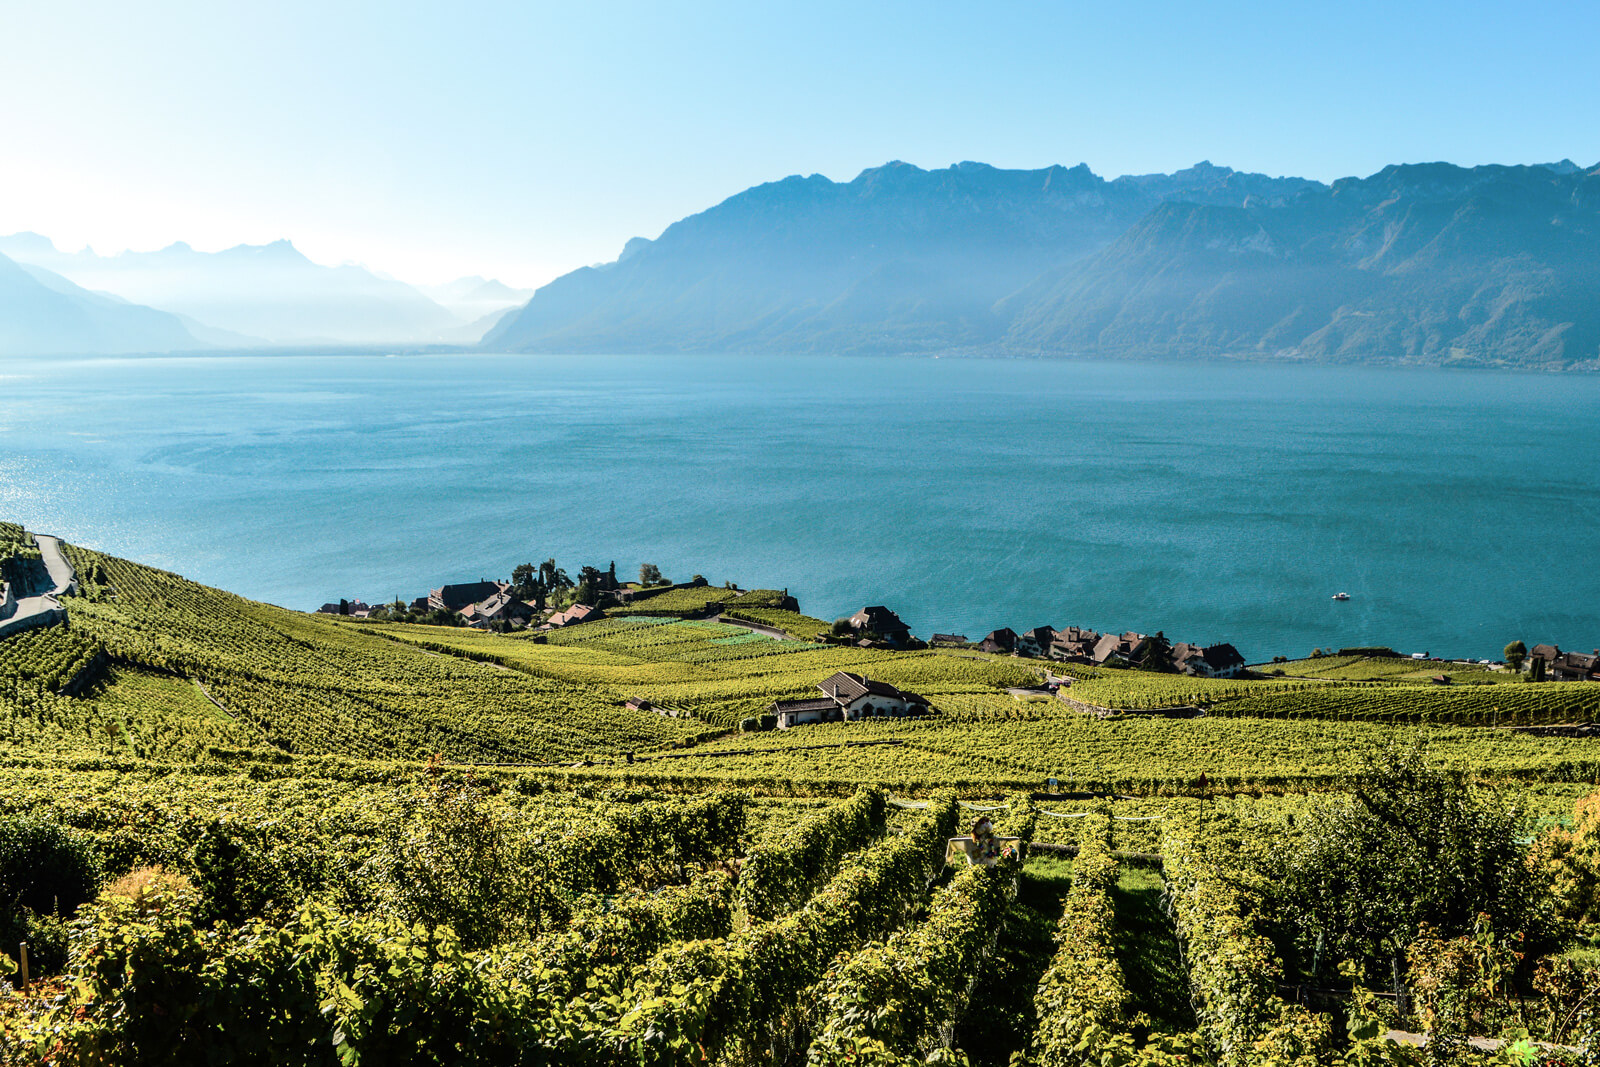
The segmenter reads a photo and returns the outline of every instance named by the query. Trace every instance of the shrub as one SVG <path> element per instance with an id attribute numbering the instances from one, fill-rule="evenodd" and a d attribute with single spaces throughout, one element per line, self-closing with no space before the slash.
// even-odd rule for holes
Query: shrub
<path id="1" fill-rule="evenodd" d="M 4 1051 L 9 1063 L 30 1059 L 66 1064 L 164 1065 L 203 1062 L 252 1062 L 282 1065 L 330 1065 L 337 1062 L 319 1004 L 312 963 L 292 932 L 252 923 L 240 929 L 202 924 L 203 900 L 186 881 L 158 871 L 118 886 L 134 894 L 110 893 L 85 908 L 70 941 L 67 995 L 6 1033 Z"/>
<path id="2" fill-rule="evenodd" d="M 88 839 L 78 832 L 51 821 L 27 815 L 0 820 L 0 893 L 7 904 L 25 906 L 37 912 L 61 911 L 69 914 L 94 896 L 100 876 L 99 865 Z"/>
<path id="3" fill-rule="evenodd" d="M 273 861 L 254 834 L 240 826 L 218 819 L 205 826 L 190 853 L 194 884 L 204 897 L 209 915 L 235 924 L 250 916 L 261 914 L 274 904 L 292 902 L 296 894 L 289 880 Z"/>

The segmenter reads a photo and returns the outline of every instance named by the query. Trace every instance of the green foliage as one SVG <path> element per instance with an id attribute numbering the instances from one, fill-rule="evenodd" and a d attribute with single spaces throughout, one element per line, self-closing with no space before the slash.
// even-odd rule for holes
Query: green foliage
<path id="1" fill-rule="evenodd" d="M 751 919 L 770 919 L 797 906 L 834 871 L 840 858 L 869 844 L 884 833 L 887 807 L 885 791 L 872 787 L 839 804 L 818 811 L 795 826 L 773 836 L 746 855 L 740 873 L 738 897 Z"/>
<path id="2" fill-rule="evenodd" d="M 48 819 L 29 814 L 0 818 L 0 905 L 9 910 L 25 908 L 37 913 L 71 915 L 95 894 L 101 874 L 98 858 L 87 835 Z"/>
<path id="3" fill-rule="evenodd" d="M 1147 638 L 1145 647 L 1138 661 L 1137 667 L 1142 671 L 1172 673 L 1174 669 L 1171 658 L 1172 652 L 1171 643 L 1165 637 L 1161 630 Z"/>
<path id="4" fill-rule="evenodd" d="M 27 942 L 34 975 L 58 972 L 65 963 L 67 936 L 65 922 L 95 895 L 101 875 L 101 863 L 89 835 L 35 814 L 0 817 L 0 951 L 10 957 L 20 956 L 19 943 Z"/>
<path id="5" fill-rule="evenodd" d="M 402 920 L 421 923 L 430 930 L 449 925 L 466 948 L 479 948 L 516 936 L 526 936 L 567 913 L 550 894 L 557 888 L 546 876 L 539 852 L 526 830 L 506 809 L 489 804 L 481 791 L 470 784 L 446 783 L 433 776 L 433 782 L 403 796 L 400 818 L 391 823 L 386 844 L 385 896 Z"/>
<path id="6" fill-rule="evenodd" d="M 751 1054 L 768 1048 L 783 1019 L 794 1012 L 799 994 L 819 980 L 829 960 L 897 927 L 923 897 L 928 874 L 955 825 L 957 808 L 954 796 L 947 793 L 933 801 L 920 821 L 903 835 L 882 842 L 858 855 L 794 914 L 749 928 L 739 937 L 722 942 L 687 943 L 656 956 L 615 1001 L 626 1007 L 606 1034 L 630 1061 L 648 1065 L 682 1062 L 696 1053 L 707 1060 Z"/>
<path id="7" fill-rule="evenodd" d="M 27 1016 L 5 1033 L 7 1058 L 45 1057 L 62 1064 L 133 1067 L 211 1062 L 249 1062 L 330 1067 L 336 1062 L 330 1043 L 316 1041 L 325 1031 L 313 964 L 296 932 L 255 922 L 240 928 L 202 925 L 200 896 L 181 881 L 162 880 L 136 898 L 109 897 L 87 909 L 70 942 L 67 993 L 37 1015 Z"/>
<path id="8" fill-rule="evenodd" d="M 1078 1064 L 1094 1053 L 1100 1042 L 1126 1027 L 1125 1008 L 1130 996 L 1114 954 L 1114 915 L 1111 894 L 1117 875 L 1117 863 L 1110 853 L 1110 818 L 1098 812 L 1085 820 L 1073 873 L 1074 881 L 1056 931 L 1057 951 L 1038 986 L 1034 1003 L 1038 1019 L 1030 1061 L 1045 1067 Z"/>
<path id="9" fill-rule="evenodd" d="M 1307 950 L 1321 940 L 1325 960 L 1352 959 L 1367 965 L 1372 973 L 1385 974 L 1425 922 L 1449 937 L 1469 933 L 1483 912 L 1498 930 L 1536 932 L 1545 920 L 1538 912 L 1539 888 L 1530 873 L 1525 842 L 1532 829 L 1526 815 L 1504 794 L 1474 783 L 1463 774 L 1429 765 L 1424 748 L 1415 746 L 1382 749 L 1350 795 L 1313 808 L 1296 839 L 1283 843 L 1273 864 L 1279 883 L 1277 903 Z"/>
<path id="10" fill-rule="evenodd" d="M 1282 1001 L 1275 988 L 1284 968 L 1263 928 L 1261 888 L 1249 881 L 1232 836 L 1240 830 L 1209 821 L 1174 825 L 1163 836 L 1164 865 L 1172 900 L 1174 923 L 1185 952 L 1199 1034 L 1222 1067 L 1242 1067 L 1270 1056 L 1285 1062 L 1307 1062 L 1326 1049 L 1331 1039 L 1328 1020 Z"/>
<path id="11" fill-rule="evenodd" d="M 558 927 L 583 907 L 585 893 L 611 895 L 628 886 L 659 884 L 678 878 L 687 866 L 722 861 L 738 852 L 743 839 L 745 797 L 737 793 L 718 793 L 679 802 L 655 802 L 607 807 L 559 832 L 514 818 L 505 807 L 493 804 L 475 785 L 444 782 L 435 774 L 429 784 L 402 797 L 400 819 L 391 824 L 386 847 L 384 896 L 401 918 L 433 929 L 448 924 L 469 950 Z"/>
<path id="12" fill-rule="evenodd" d="M 964 1007 L 972 976 L 992 949 L 999 923 L 1015 892 L 1016 863 L 1007 859 L 994 866 L 970 866 L 932 896 L 924 922 L 897 933 L 884 944 L 867 946 L 855 953 L 842 955 L 823 977 L 817 995 L 817 1022 L 806 1062 L 821 1065 L 895 1065 L 920 1060 L 936 1044 L 938 1027 L 952 1018 Z"/>
<path id="13" fill-rule="evenodd" d="M 15 685 L 33 683 L 52 692 L 58 692 L 74 681 L 100 659 L 101 648 L 94 639 L 79 631 L 62 626 L 51 626 L 22 631 L 0 641 L 0 685 Z"/>
<path id="14" fill-rule="evenodd" d="M 736 619 L 772 627 L 799 641 L 812 641 L 819 636 L 830 632 L 831 628 L 827 622 L 796 612 L 775 607 L 747 606 L 746 597 L 740 597 L 722 609 L 722 617 L 726 619 Z"/>
<path id="15" fill-rule="evenodd" d="M 188 871 L 192 882 L 204 898 L 206 915 L 236 924 L 249 917 L 263 914 L 274 907 L 290 907 L 298 901 L 296 880 L 276 862 L 258 829 L 226 819 L 211 819 L 202 826 L 189 855 Z"/>
<path id="16" fill-rule="evenodd" d="M 1469 1035 L 1496 1033 L 1520 1014 L 1520 999 L 1511 979 L 1522 958 L 1519 936 L 1505 941 L 1497 939 L 1486 915 L 1480 915 L 1469 933 L 1448 940 L 1427 923 L 1421 925 L 1418 937 L 1406 948 L 1408 987 L 1414 998 L 1415 1013 L 1427 1035 L 1427 1056 L 1432 1063 L 1449 1063 L 1461 1060 Z"/>

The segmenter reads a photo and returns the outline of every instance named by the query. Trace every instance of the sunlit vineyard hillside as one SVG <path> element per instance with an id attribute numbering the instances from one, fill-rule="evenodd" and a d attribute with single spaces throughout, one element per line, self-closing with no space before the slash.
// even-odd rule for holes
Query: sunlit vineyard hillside
<path id="1" fill-rule="evenodd" d="M 1600 685 L 1534 682 L 1462 666 L 1443 684 L 1396 657 L 1318 657 L 1233 680 L 1080 668 L 954 649 L 902 652 L 775 637 L 740 620 L 811 637 L 826 624 L 730 590 L 680 588 L 564 630 L 508 634 L 308 615 L 259 603 L 81 547 L 66 546 L 81 589 L 64 599 L 69 621 L 0 638 L 0 971 L 0 1062 L 71 1065 L 155 1063 L 593 1065 L 1204 1065 L 1421 1064 L 1472 1034 L 1553 1064 L 1600 1033 L 1600 913 L 1589 887 L 1600 884 L 1600 743 L 1564 727 L 1600 717 Z M 886 682 L 927 702 L 928 714 L 771 729 L 773 701 L 811 697 L 839 670 Z M 980 815 L 994 821 L 993 864 L 968 865 L 965 838 Z M 0 526 L 0 559 L 39 552 L 19 527 Z M 1062 671 L 1072 678 L 1058 698 L 1039 686 Z"/>

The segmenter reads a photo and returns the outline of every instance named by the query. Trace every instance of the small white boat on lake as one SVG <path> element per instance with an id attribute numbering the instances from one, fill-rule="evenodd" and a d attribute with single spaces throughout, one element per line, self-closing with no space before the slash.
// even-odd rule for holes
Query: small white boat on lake
<path id="1" fill-rule="evenodd" d="M 1338 601 L 1347 601 L 1350 599 L 1350 595 L 1345 592 L 1340 592 L 1333 595 L 1331 599 Z"/>

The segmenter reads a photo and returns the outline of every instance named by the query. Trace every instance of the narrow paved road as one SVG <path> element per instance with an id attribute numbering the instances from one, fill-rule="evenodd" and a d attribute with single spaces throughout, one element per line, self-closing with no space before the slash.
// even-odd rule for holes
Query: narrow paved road
<path id="1" fill-rule="evenodd" d="M 61 551 L 59 538 L 35 533 L 34 539 L 40 549 L 42 558 L 53 585 L 52 594 L 59 596 L 75 591 L 76 577 L 74 568 Z"/>
<path id="2" fill-rule="evenodd" d="M 34 538 L 40 549 L 42 560 L 52 586 L 51 590 L 40 595 L 16 599 L 14 611 L 0 618 L 0 637 L 37 626 L 54 624 L 65 620 L 66 612 L 58 597 L 76 591 L 76 578 L 74 569 L 61 552 L 59 539 L 46 535 L 35 534 Z"/>
<path id="3" fill-rule="evenodd" d="M 742 628 L 782 640 L 798 640 L 782 630 L 766 625 L 726 617 L 719 614 L 708 619 L 709 621 Z"/>

